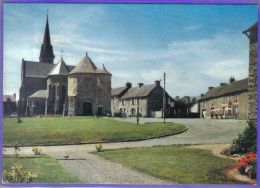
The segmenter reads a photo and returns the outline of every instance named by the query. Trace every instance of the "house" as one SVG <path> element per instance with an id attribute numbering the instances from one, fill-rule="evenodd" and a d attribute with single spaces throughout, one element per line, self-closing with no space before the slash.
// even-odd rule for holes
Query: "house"
<path id="1" fill-rule="evenodd" d="M 231 77 L 228 83 L 220 83 L 220 85 L 216 87 L 209 87 L 207 93 L 200 98 L 199 101 L 200 110 L 200 114 L 204 116 L 204 117 L 217 116 L 227 115 L 238 116 L 236 117 L 247 119 L 248 115 L 248 78 L 236 81 L 234 77 Z"/>
<path id="2" fill-rule="evenodd" d="M 87 54 L 84 56 L 77 66 L 67 65 L 62 57 L 55 65 L 54 62 L 54 55 L 50 37 L 49 24 L 47 15 L 45 30 L 39 58 L 39 62 L 22 60 L 21 77 L 20 97 L 18 105 L 20 115 L 27 115 L 50 114 L 72 115 L 70 116 L 85 115 L 100 115 L 110 113 L 111 109 L 111 78 L 112 74 L 107 71 L 104 64 L 102 68 L 98 69 Z"/>
<path id="3" fill-rule="evenodd" d="M 4 117 L 9 116 L 14 112 L 17 112 L 16 101 L 16 95 L 15 93 L 12 95 L 3 95 L 3 115 Z"/>
<path id="4" fill-rule="evenodd" d="M 112 115 L 116 116 L 117 115 L 122 115 L 130 117 L 136 116 L 139 109 L 140 116 L 145 117 L 151 117 L 155 116 L 155 112 L 160 111 L 161 114 L 163 107 L 163 97 L 164 89 L 160 85 L 160 81 L 155 81 L 155 84 L 145 85 L 142 83 L 138 83 L 138 86 L 132 87 L 131 83 L 126 83 L 126 86 L 112 89 L 111 100 L 112 111 Z M 165 91 L 166 108 L 170 108 L 170 107 L 174 108 L 174 104 L 175 102 L 171 96 Z"/>

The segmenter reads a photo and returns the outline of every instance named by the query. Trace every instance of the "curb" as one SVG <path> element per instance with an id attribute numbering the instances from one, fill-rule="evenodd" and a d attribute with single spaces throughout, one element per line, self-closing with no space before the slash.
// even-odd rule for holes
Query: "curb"
<path id="1" fill-rule="evenodd" d="M 184 130 L 174 133 L 158 136 L 141 139 L 131 140 L 126 141 L 122 140 L 116 141 L 102 141 L 92 142 L 76 143 L 59 144 L 40 144 L 24 145 L 17 145 L 20 147 L 25 147 L 42 146 L 59 146 L 76 145 L 90 144 L 94 144 L 111 143 L 117 143 L 130 142 L 143 141 L 147 140 L 160 138 L 176 135 L 180 134 L 187 131 L 188 130 L 187 126 Z M 3 144 L 3 149 L 4 147 L 6 148 L 10 148 L 15 146 L 4 146 Z"/>

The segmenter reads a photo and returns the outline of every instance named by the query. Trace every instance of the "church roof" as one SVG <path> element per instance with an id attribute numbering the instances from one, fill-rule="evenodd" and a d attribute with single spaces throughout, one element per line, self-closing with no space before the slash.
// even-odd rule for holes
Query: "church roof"
<path id="1" fill-rule="evenodd" d="M 110 75 L 112 74 L 108 72 L 104 66 L 103 64 L 103 67 L 101 69 L 97 69 L 97 68 L 90 58 L 89 58 L 87 54 L 86 55 L 79 63 L 69 74 L 82 73 L 93 73 L 110 74 Z"/>
<path id="2" fill-rule="evenodd" d="M 36 92 L 28 97 L 29 98 L 47 98 L 48 97 L 47 92 L 47 90 L 40 90 Z"/>
<path id="3" fill-rule="evenodd" d="M 106 74 L 110 74 L 110 75 L 112 74 L 108 72 L 105 67 L 103 63 L 103 65 L 101 69 L 96 70 L 98 74 L 99 73 Z"/>
<path id="4" fill-rule="evenodd" d="M 66 75 L 70 72 L 69 71 L 65 63 L 62 58 L 61 59 L 50 72 L 49 75 Z"/>
<path id="5" fill-rule="evenodd" d="M 96 73 L 97 68 L 90 58 L 86 55 L 79 63 L 70 73 L 70 74 L 77 73 Z"/>
<path id="6" fill-rule="evenodd" d="M 150 84 L 152 85 L 144 85 L 140 87 L 133 87 L 128 90 L 121 98 L 122 99 L 130 98 L 139 97 L 144 97 L 149 95 L 150 93 L 156 86 L 155 84 Z"/>
<path id="7" fill-rule="evenodd" d="M 51 71 L 55 68 L 57 64 L 42 63 L 30 61 L 24 61 L 25 69 L 25 77 L 45 78 L 47 78 Z M 70 72 L 76 67 L 74 66 L 66 65 L 68 73 L 69 72 Z M 64 65 L 60 66 L 63 67 L 63 66 Z M 64 71 L 62 71 L 63 72 L 64 74 Z M 63 68 L 61 69 L 63 70 Z"/>
<path id="8" fill-rule="evenodd" d="M 232 93 L 242 91 L 247 91 L 248 89 L 248 78 L 247 78 L 240 80 L 232 82 L 232 83 L 227 84 L 217 87 L 215 87 L 209 90 L 204 96 L 200 98 L 200 100 L 210 98 L 223 96 Z"/>

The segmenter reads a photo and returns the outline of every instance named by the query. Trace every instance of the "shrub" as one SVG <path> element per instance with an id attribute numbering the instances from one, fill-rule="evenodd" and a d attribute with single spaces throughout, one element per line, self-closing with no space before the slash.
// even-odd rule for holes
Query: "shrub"
<path id="1" fill-rule="evenodd" d="M 100 152 L 101 152 L 103 148 L 102 145 L 103 144 L 97 144 L 99 145 L 95 145 L 97 151 Z"/>
<path id="2" fill-rule="evenodd" d="M 231 145 L 230 147 L 223 147 L 221 152 L 220 153 L 224 155 L 230 155 L 234 154 L 235 150 L 235 145 Z"/>
<path id="3" fill-rule="evenodd" d="M 245 157 L 238 160 L 236 161 L 238 162 L 237 164 L 233 164 L 232 167 L 232 168 L 236 169 L 242 174 L 246 174 L 250 176 L 250 178 L 255 178 L 256 176 L 256 170 L 257 162 L 256 155 L 251 151 L 248 155 L 247 153 L 244 155 Z"/>
<path id="4" fill-rule="evenodd" d="M 35 155 L 40 155 L 42 151 L 42 150 L 40 146 L 36 147 L 36 146 L 32 148 L 32 152 L 33 151 Z"/>
<path id="5" fill-rule="evenodd" d="M 3 176 L 5 179 L 7 183 L 29 183 L 33 181 L 33 179 L 37 178 L 39 176 L 36 174 L 31 172 L 30 170 L 22 171 L 22 165 L 18 164 L 13 164 L 15 165 L 11 167 L 12 172 L 7 172 L 5 169 L 3 172 Z"/>
<path id="6" fill-rule="evenodd" d="M 238 153 L 247 153 L 251 151 L 254 151 L 252 152 L 256 153 L 257 143 L 256 145 L 257 131 L 256 126 L 251 122 L 249 122 L 249 126 L 245 129 L 244 133 L 240 134 L 238 138 L 233 141 L 233 145 L 235 145 L 235 152 Z"/>

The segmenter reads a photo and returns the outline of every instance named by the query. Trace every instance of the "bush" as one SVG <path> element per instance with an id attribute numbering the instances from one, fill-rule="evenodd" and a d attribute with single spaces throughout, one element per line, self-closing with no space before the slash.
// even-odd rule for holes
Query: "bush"
<path id="1" fill-rule="evenodd" d="M 235 146 L 235 153 L 247 153 L 251 151 L 255 153 L 256 153 L 257 145 L 256 141 L 257 135 L 257 129 L 255 125 L 251 122 L 249 122 L 249 127 L 246 128 L 244 132 L 245 133 L 240 134 L 238 138 L 233 141 L 233 145 Z"/>
<path id="2" fill-rule="evenodd" d="M 231 145 L 230 147 L 223 147 L 221 152 L 220 153 L 224 155 L 230 155 L 234 154 L 235 150 L 235 145 Z"/>
<path id="3" fill-rule="evenodd" d="M 95 145 L 97 151 L 100 152 L 101 152 L 103 148 L 102 145 L 103 144 L 97 144 L 99 145 Z"/>
<path id="4" fill-rule="evenodd" d="M 32 152 L 33 151 L 35 155 L 40 155 L 42 151 L 42 150 L 40 146 L 36 147 L 36 146 L 32 148 Z"/>
<path id="5" fill-rule="evenodd" d="M 12 172 L 7 172 L 5 169 L 3 172 L 3 176 L 7 183 L 29 183 L 33 181 L 33 179 L 37 178 L 39 176 L 36 174 L 31 172 L 30 170 L 22 171 L 22 165 L 18 164 L 13 164 L 15 165 L 11 167 Z"/>

